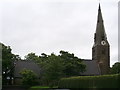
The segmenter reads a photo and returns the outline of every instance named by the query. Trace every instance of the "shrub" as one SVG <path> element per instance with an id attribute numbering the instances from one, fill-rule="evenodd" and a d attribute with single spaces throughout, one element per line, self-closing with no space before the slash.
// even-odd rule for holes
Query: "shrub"
<path id="1" fill-rule="evenodd" d="M 119 84 L 118 79 L 119 77 L 120 79 L 120 75 L 118 74 L 116 75 L 108 75 L 100 76 L 95 79 L 95 86 L 99 88 L 118 88 L 119 85 L 117 84 Z"/>
<path id="2" fill-rule="evenodd" d="M 82 76 L 74 77 L 66 78 L 62 78 L 59 82 L 59 83 L 58 87 L 61 88 L 119 88 L 119 84 L 118 86 L 119 82 L 118 83 L 119 80 L 117 79 L 120 79 L 120 74 L 117 74 L 113 75 L 108 75 L 94 76 Z"/>
<path id="3" fill-rule="evenodd" d="M 37 77 L 36 74 L 31 70 L 23 69 L 20 73 L 22 76 L 22 84 L 25 85 L 37 85 L 38 83 L 37 79 L 36 81 Z"/>

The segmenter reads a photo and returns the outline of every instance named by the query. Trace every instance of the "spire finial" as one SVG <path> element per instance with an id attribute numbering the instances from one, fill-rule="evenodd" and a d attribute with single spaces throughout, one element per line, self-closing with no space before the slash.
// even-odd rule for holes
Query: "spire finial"
<path id="1" fill-rule="evenodd" d="M 101 21 L 103 22 L 102 16 L 100 3 L 99 2 L 98 14 L 98 22 Z"/>
<path id="2" fill-rule="evenodd" d="M 101 10 L 100 3 L 99 4 L 99 10 Z"/>

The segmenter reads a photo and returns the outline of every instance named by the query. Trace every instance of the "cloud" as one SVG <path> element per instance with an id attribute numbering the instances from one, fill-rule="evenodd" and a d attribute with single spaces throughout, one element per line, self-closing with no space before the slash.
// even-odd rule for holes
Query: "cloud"
<path id="1" fill-rule="evenodd" d="M 16 2 L 12 2 L 2 3 L 1 10 L 0 16 L 1 15 L 0 21 L 1 20 L 0 26 L 2 26 L 2 42 L 6 44 L 6 45 L 10 45 L 13 51 L 13 53 L 18 54 L 22 57 L 31 52 L 34 52 L 40 55 L 42 52 L 49 54 L 53 52 L 57 54 L 58 54 L 60 50 L 65 50 L 71 52 L 69 53 L 73 53 L 80 58 L 92 58 L 92 49 L 94 37 L 94 33 L 96 29 L 98 5 L 98 1 L 90 0 L 94 2 L 90 2 L 86 3 L 85 1 L 77 2 L 61 2 L 63 1 L 57 2 L 19 2 L 21 3 Z M 101 5 L 105 28 L 111 47 L 111 58 L 112 60 L 117 57 L 117 50 L 117 14 L 117 3 L 111 0 L 110 2 L 102 2 Z"/>

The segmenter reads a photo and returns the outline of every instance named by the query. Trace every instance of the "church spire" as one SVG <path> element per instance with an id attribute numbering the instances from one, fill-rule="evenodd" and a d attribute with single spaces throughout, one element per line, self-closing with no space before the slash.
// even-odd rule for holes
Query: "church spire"
<path id="1" fill-rule="evenodd" d="M 101 44 L 101 40 L 102 42 L 103 40 L 107 42 L 107 39 L 104 27 L 103 19 L 101 9 L 100 2 L 99 4 L 98 13 L 97 20 L 97 24 L 96 28 L 95 39 L 94 38 L 95 45 L 97 45 Z"/>
<path id="2" fill-rule="evenodd" d="M 103 19 L 100 5 L 99 3 L 98 13 L 97 20 L 96 31 L 94 37 L 94 44 L 92 48 L 92 60 L 96 60 L 98 64 L 98 65 L 100 68 L 101 75 L 102 74 L 108 74 L 110 65 L 110 46 L 107 40 L 107 38 L 104 27 Z"/>
<path id="3" fill-rule="evenodd" d="M 99 4 L 98 15 L 98 22 L 103 22 L 103 20 L 101 11 L 100 2 Z"/>

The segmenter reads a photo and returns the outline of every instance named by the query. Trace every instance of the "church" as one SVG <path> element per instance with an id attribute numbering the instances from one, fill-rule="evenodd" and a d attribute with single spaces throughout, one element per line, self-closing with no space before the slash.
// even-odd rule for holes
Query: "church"
<path id="1" fill-rule="evenodd" d="M 82 73 L 82 75 L 102 75 L 107 74 L 109 73 L 110 65 L 110 47 L 109 43 L 107 39 L 107 35 L 106 35 L 103 21 L 101 9 L 100 4 L 99 5 L 98 12 L 97 23 L 96 27 L 96 31 L 94 35 L 94 44 L 92 48 L 92 60 L 86 60 L 82 61 L 86 64 L 87 68 L 86 66 L 86 72 Z"/>
<path id="2" fill-rule="evenodd" d="M 110 47 L 109 43 L 107 39 L 107 35 L 106 35 L 103 21 L 101 9 L 100 5 L 99 3 L 98 14 L 97 19 L 96 32 L 94 34 L 94 44 L 92 48 L 92 60 L 88 59 L 84 59 L 83 62 L 86 66 L 86 71 L 82 73 L 80 73 L 80 75 L 85 76 L 89 76 L 102 75 L 107 74 L 109 73 L 110 65 Z M 41 76 L 39 75 L 41 72 L 40 68 L 39 67 L 35 62 L 31 61 L 27 60 L 29 61 L 19 60 L 21 61 L 16 61 L 15 69 L 14 73 L 14 77 L 16 80 L 21 78 L 21 75 L 19 73 L 22 69 L 26 68 L 27 69 L 33 70 L 33 72 L 34 72 L 39 76 L 37 77 Z"/>

